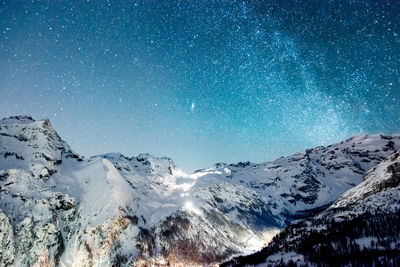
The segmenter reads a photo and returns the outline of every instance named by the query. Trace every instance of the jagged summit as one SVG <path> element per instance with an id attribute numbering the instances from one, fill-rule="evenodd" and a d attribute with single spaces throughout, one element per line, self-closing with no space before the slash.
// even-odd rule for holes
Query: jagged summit
<path id="1" fill-rule="evenodd" d="M 101 157 L 109 160 L 119 168 L 122 168 L 123 165 L 129 165 L 130 169 L 147 172 L 149 173 L 161 175 L 172 175 L 177 172 L 184 173 L 177 168 L 174 162 L 170 158 L 166 157 L 156 157 L 150 154 L 146 153 L 142 153 L 135 157 L 127 157 L 120 153 L 105 153 L 107 154 L 98 155 L 91 157 L 94 158 Z M 127 169 L 127 166 L 124 167 Z"/>
<path id="2" fill-rule="evenodd" d="M 13 116 L 6 118 L 4 118 L 0 120 L 0 123 L 16 123 L 14 122 L 23 123 L 25 122 L 28 123 L 36 121 L 30 116 L 26 115 L 16 115 L 18 116 Z"/>
<path id="3" fill-rule="evenodd" d="M 45 178 L 50 176 L 57 171 L 57 166 L 61 164 L 64 158 L 73 158 L 77 160 L 82 160 L 57 133 L 48 119 L 36 121 L 29 116 L 15 116 L 0 120 L 0 158 L 2 154 L 2 160 L 0 160 L 0 168 L 4 169 L 11 168 L 19 168 L 31 172 L 34 177 L 38 177 Z"/>
<path id="4" fill-rule="evenodd" d="M 50 145 L 68 146 L 60 137 L 52 126 L 49 119 L 40 120 L 36 121 L 32 117 L 25 115 L 19 116 L 14 116 L 6 118 L 0 120 L 0 135 L 7 137 L 11 137 L 24 142 L 30 142 L 53 143 Z M 60 148 L 56 146 L 55 149 Z"/>

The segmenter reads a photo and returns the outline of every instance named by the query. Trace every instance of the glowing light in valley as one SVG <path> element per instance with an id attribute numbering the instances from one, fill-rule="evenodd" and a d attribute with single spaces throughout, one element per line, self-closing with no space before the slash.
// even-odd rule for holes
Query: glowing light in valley
<path id="1" fill-rule="evenodd" d="M 273 228 L 265 230 L 262 232 L 262 236 L 264 241 L 264 246 L 268 245 L 272 240 L 281 230 L 277 228 Z"/>
<path id="2" fill-rule="evenodd" d="M 195 182 L 191 183 L 186 183 L 181 185 L 181 188 L 184 189 L 182 190 L 186 192 L 187 191 L 192 187 L 194 186 Z"/>
<path id="3" fill-rule="evenodd" d="M 184 205 L 184 208 L 189 211 L 194 213 L 200 216 L 202 215 L 202 213 L 199 209 L 195 207 L 191 201 L 186 201 Z"/>

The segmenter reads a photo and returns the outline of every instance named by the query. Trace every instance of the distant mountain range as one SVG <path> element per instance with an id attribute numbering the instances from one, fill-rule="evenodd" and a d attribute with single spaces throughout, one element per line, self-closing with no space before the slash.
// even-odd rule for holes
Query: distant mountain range
<path id="1" fill-rule="evenodd" d="M 227 265 L 260 264 L 300 264 L 324 262 L 328 264 L 337 259 L 343 264 L 356 263 L 385 262 L 389 264 L 398 261 L 399 239 L 399 212 L 400 146 L 400 136 L 367 135 L 354 137 L 340 143 L 306 150 L 288 157 L 282 157 L 274 161 L 258 164 L 243 162 L 235 164 L 220 163 L 189 175 L 177 168 L 171 159 L 144 154 L 133 157 L 112 153 L 85 158 L 77 154 L 61 139 L 48 120 L 35 121 L 30 116 L 16 116 L 0 120 L 0 266 L 166 266 L 179 263 L 190 266 L 216 264 L 232 259 Z M 278 232 L 271 244 L 265 247 Z"/>

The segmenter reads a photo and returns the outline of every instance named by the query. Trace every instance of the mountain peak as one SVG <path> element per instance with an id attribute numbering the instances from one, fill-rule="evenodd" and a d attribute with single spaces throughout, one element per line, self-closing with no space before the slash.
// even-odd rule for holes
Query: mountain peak
<path id="1" fill-rule="evenodd" d="M 128 157 L 120 153 L 107 153 L 105 154 L 98 155 L 91 157 L 94 158 L 99 157 L 107 159 L 111 161 L 118 168 L 122 168 L 123 165 L 126 168 L 129 164 L 130 169 L 134 169 L 144 171 L 149 173 L 163 175 L 168 174 L 172 175 L 174 170 L 178 170 L 176 166 L 172 159 L 167 157 L 157 157 L 152 155 L 148 153 L 142 153 L 135 157 Z"/>
<path id="2" fill-rule="evenodd" d="M 18 116 L 13 116 L 6 118 L 4 118 L 0 120 L 0 124 L 17 123 L 31 123 L 36 121 L 30 116 L 28 115 L 16 115 Z"/>
<path id="3" fill-rule="evenodd" d="M 48 119 L 35 121 L 31 116 L 22 115 L 7 118 L 0 120 L 0 169 L 18 168 L 28 170 L 36 177 L 48 177 L 56 171 L 56 166 L 62 163 L 62 158 L 67 157 L 74 158 L 80 160 L 79 156 L 74 153 L 66 142 L 64 142 L 53 127 Z"/>

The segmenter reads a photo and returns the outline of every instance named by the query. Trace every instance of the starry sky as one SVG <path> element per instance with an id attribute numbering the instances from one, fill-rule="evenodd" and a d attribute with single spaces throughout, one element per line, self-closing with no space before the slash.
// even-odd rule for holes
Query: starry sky
<path id="1" fill-rule="evenodd" d="M 49 118 L 61 137 L 69 143 L 76 152 L 86 156 L 109 152 L 121 152 L 130 157 L 142 152 L 171 157 L 179 167 L 189 172 L 206 167 L 216 162 L 267 161 L 308 148 L 340 141 L 353 135 L 380 132 L 388 134 L 400 133 L 400 1 L 346 0 L 193 1 L 176 1 L 36 0 L 2 0 L 0 4 L 0 117 L 23 114 L 29 114 L 36 119 Z"/>

